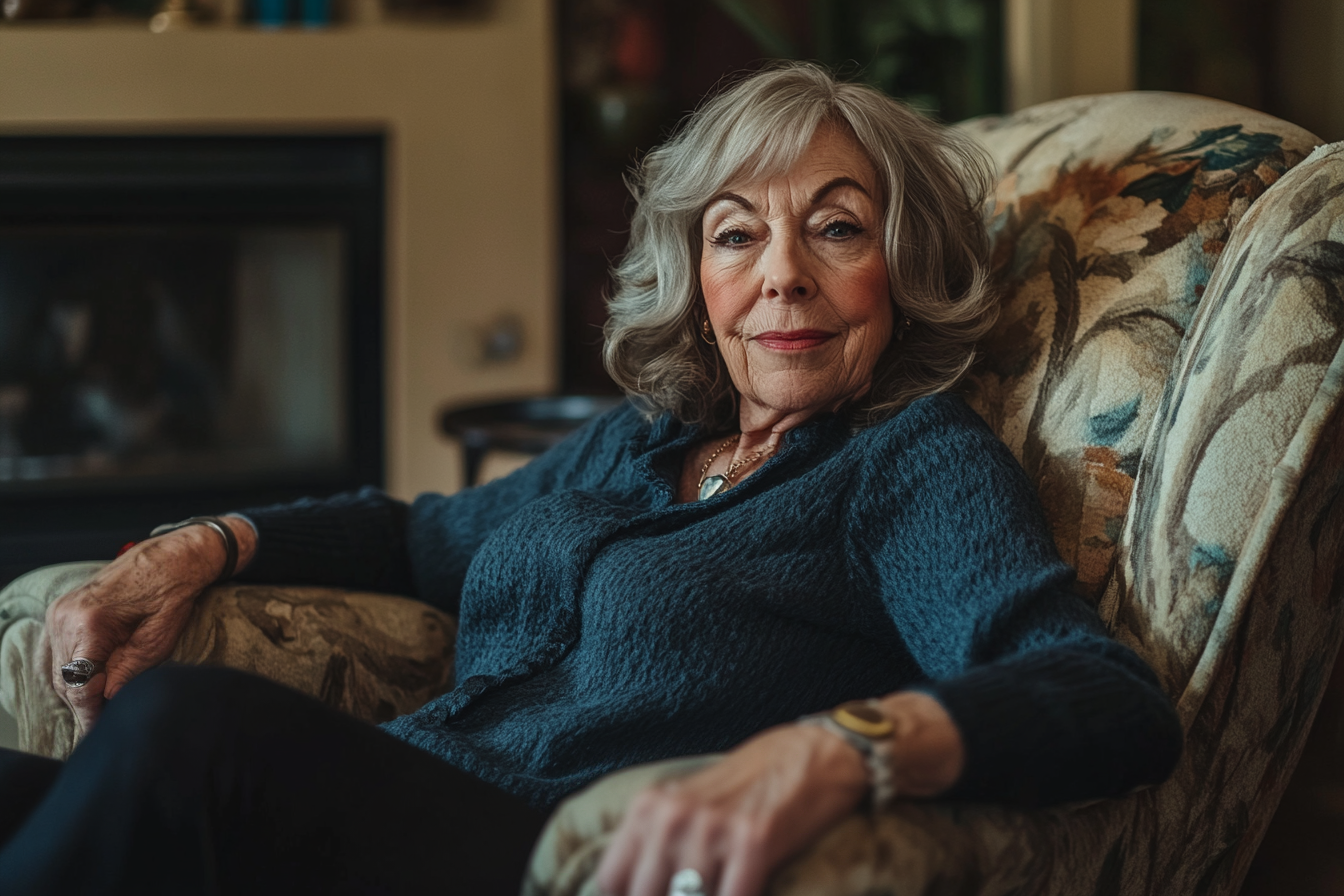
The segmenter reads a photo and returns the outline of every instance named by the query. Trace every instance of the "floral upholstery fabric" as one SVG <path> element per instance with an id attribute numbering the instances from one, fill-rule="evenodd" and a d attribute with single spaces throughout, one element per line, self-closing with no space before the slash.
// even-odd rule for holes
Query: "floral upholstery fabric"
<path id="1" fill-rule="evenodd" d="M 1097 605 L 1114 633 L 1152 663 L 1176 701 L 1187 732 L 1187 750 L 1171 781 L 1122 799 L 1028 813 L 985 806 L 906 802 L 876 817 L 856 813 L 774 876 L 771 894 L 1235 894 L 1299 754 L 1344 632 L 1344 594 L 1336 581 L 1344 545 L 1344 414 L 1344 144 L 1317 149 L 1313 136 L 1287 123 L 1225 103 L 1188 96 L 1138 93 L 1064 100 L 961 126 L 990 151 L 1002 176 L 989 213 L 1003 311 L 971 381 L 971 402 L 1015 452 L 1040 490 L 1061 553 L 1079 567 L 1078 591 Z M 534 855 L 527 891 L 535 895 L 596 894 L 592 873 L 630 795 L 646 784 L 696 768 L 704 759 L 629 768 L 562 803 Z"/>
<path id="2" fill-rule="evenodd" d="M 332 706 L 375 723 L 412 711 L 451 687 L 456 620 L 418 601 L 325 588 L 304 588 L 225 584 L 209 589 L 201 598 L 171 659 L 182 663 L 222 665 L 254 672 L 318 697 Z M 73 715 L 50 687 L 49 656 L 43 637 L 44 613 L 49 602 L 84 583 L 101 567 L 101 563 L 74 563 L 44 568 L 20 577 L 0 592 L 0 704 L 18 720 L 20 749 L 57 758 L 67 757 L 81 735 Z"/>
<path id="3" fill-rule="evenodd" d="M 1194 96 L 1134 93 L 1051 102 L 1008 117 L 974 120 L 961 128 L 990 151 L 1000 175 L 989 218 L 995 265 L 1004 292 L 1000 322 L 984 345 L 972 392 L 976 408 L 1015 452 L 1036 484 L 1054 525 L 1059 551 L 1079 569 L 1078 589 L 1096 602 L 1107 579 L 1142 449 L 1182 341 L 1235 225 L 1255 200 L 1319 142 L 1307 132 L 1259 113 Z"/>

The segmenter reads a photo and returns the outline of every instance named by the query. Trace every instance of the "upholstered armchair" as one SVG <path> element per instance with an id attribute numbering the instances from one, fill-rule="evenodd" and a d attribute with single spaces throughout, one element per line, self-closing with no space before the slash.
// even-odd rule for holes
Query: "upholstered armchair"
<path id="1" fill-rule="evenodd" d="M 1325 147 L 1298 127 L 1225 103 L 1188 96 L 1134 93 L 1064 100 L 961 126 L 991 152 L 1001 174 L 990 217 L 1003 310 L 969 389 L 973 405 L 1012 448 L 1039 490 L 1062 554 L 1079 568 L 1078 592 L 1096 604 L 1113 633 L 1151 662 L 1177 704 L 1188 739 L 1181 763 L 1168 783 L 1118 799 L 1032 812 L 934 802 L 904 802 L 884 814 L 851 816 L 773 877 L 771 894 L 1235 894 L 1300 752 L 1344 631 L 1339 576 L 1344 525 L 1344 418 L 1339 411 L 1344 368 L 1344 145 Z M 656 779 L 689 771 L 708 757 L 631 769 L 605 779 L 560 806 L 533 857 L 529 890 L 535 894 L 594 894 L 591 874 L 631 792 Z"/>
<path id="2" fill-rule="evenodd" d="M 1062 554 L 1079 568 L 1078 592 L 1096 605 L 1113 633 L 1151 662 L 1178 706 L 1188 744 L 1171 780 L 1120 799 L 1028 812 L 990 806 L 906 801 L 881 814 L 855 813 L 775 874 L 772 894 L 1235 893 L 1297 760 L 1344 632 L 1344 590 L 1338 581 L 1344 535 L 1344 415 L 1344 145 L 1322 147 L 1302 129 L 1247 109 L 1191 96 L 1132 93 L 1064 100 L 961 126 L 991 152 L 1001 174 L 990 217 L 1003 311 L 967 389 L 971 403 L 1012 448 L 1040 491 Z M 453 621 L 408 600 L 321 590 L 226 586 L 212 590 L 198 609 L 177 658 L 244 666 L 294 684 L 374 721 L 409 710 L 450 683 Z M 24 747 L 63 756 L 79 735 L 45 684 L 40 625 L 44 604 L 92 568 L 74 565 L 32 573 L 0 593 L 0 702 L 19 718 Z M 647 784 L 715 760 L 698 757 L 634 768 L 603 779 L 559 806 L 534 854 L 525 890 L 534 896 L 596 893 L 592 874 L 631 794 Z"/>

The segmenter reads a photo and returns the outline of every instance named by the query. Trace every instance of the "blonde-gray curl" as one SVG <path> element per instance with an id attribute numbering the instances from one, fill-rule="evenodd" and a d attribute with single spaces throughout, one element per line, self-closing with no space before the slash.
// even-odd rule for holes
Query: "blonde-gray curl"
<path id="1" fill-rule="evenodd" d="M 992 182 L 992 169 L 983 151 L 966 138 L 927 119 L 869 86 L 842 82 L 814 63 L 789 63 L 747 77 L 710 99 L 684 121 L 672 139 L 648 153 L 626 180 L 636 202 L 627 252 L 614 266 L 603 359 L 611 377 L 650 417 L 668 411 L 680 420 L 718 431 L 736 428 L 737 394 L 716 348 L 700 338 L 705 312 L 699 281 L 702 217 L 708 202 L 731 182 L 756 179 L 787 171 L 805 151 L 817 129 L 826 123 L 846 127 L 866 152 L 878 175 L 885 205 L 883 242 L 897 333 L 877 361 L 870 389 L 851 407 L 856 424 L 869 425 L 888 418 L 915 399 L 953 387 L 971 365 L 977 342 L 991 326 L 998 308 L 990 286 L 989 246 L 981 211 Z"/>

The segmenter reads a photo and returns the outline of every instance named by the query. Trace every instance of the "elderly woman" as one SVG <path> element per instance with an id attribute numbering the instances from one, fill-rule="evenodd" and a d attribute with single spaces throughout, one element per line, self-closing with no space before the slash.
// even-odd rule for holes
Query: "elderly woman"
<path id="1" fill-rule="evenodd" d="M 409 507 L 373 491 L 250 511 L 146 540 L 51 608 L 48 619 L 55 687 L 93 731 L 65 766 L 10 754 L 0 766 L 8 822 L 0 818 L 0 876 L 9 892 L 492 892 L 515 887 L 547 807 L 601 775 L 635 762 L 727 750 L 708 770 L 639 796 L 599 867 L 599 885 L 610 894 L 757 893 L 780 863 L 858 805 L 935 796 L 1034 805 L 1115 795 L 1166 777 L 1182 746 L 1179 724 L 1150 669 L 1107 635 L 1093 611 L 1076 597 L 1030 486 L 1009 452 L 950 389 L 965 371 L 993 313 L 980 205 L 987 179 L 981 156 L 954 136 L 867 87 L 838 83 L 816 67 L 792 66 L 752 76 L 708 103 L 639 167 L 630 249 L 618 266 L 606 346 L 607 367 L 632 400 L 508 478 L 452 496 L 422 495 Z M 456 689 L 414 713 L 373 729 L 270 683 L 225 670 L 163 667 L 197 594 L 233 567 L 242 580 L 342 585 L 410 594 L 460 616 Z"/>

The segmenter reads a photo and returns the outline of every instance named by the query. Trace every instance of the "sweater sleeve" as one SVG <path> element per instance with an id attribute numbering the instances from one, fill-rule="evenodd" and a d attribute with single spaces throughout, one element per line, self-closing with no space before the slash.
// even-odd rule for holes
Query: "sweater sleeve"
<path id="1" fill-rule="evenodd" d="M 418 597 L 448 612 L 457 612 L 461 583 L 473 555 L 486 538 L 524 505 L 556 489 L 597 485 L 625 448 L 640 419 L 632 407 L 624 405 L 590 422 L 557 446 L 506 477 L 450 495 L 425 493 L 409 505 L 371 487 L 339 495 L 240 511 L 258 530 L 258 550 L 250 565 L 237 577 L 242 581 L 321 585 L 366 589 Z"/>
<path id="2" fill-rule="evenodd" d="M 907 646 L 929 679 L 915 688 L 938 698 L 960 729 L 966 752 L 966 766 L 948 797 L 1032 806 L 1118 795 L 1168 777 L 1182 748 L 1182 730 L 1173 708 L 1152 671 L 1135 653 L 1110 638 L 1092 607 L 1070 591 L 1074 571 L 1060 559 L 1034 491 L 1012 454 L 962 402 L 947 398 L 913 404 L 894 450 L 902 462 L 872 465 L 869 495 L 882 504 L 870 518 L 882 519 L 871 548 L 884 602 Z"/>
<path id="3" fill-rule="evenodd" d="M 250 564 L 235 577 L 240 581 L 348 587 L 408 595 L 414 594 L 406 549 L 407 505 L 371 487 L 322 499 L 305 498 L 295 502 L 239 511 L 250 520 L 258 533 L 257 550 Z"/>

